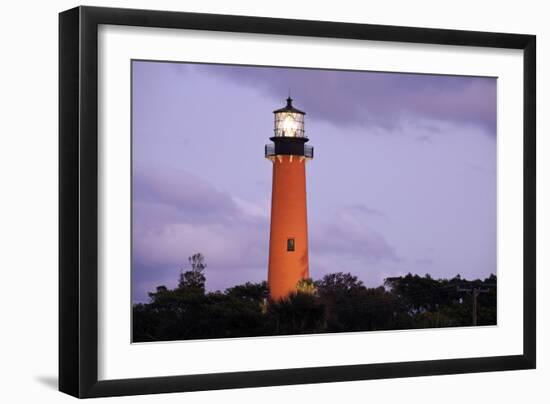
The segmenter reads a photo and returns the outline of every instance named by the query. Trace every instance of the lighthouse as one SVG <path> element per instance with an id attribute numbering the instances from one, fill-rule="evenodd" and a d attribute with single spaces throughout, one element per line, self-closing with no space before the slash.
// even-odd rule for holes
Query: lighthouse
<path id="1" fill-rule="evenodd" d="M 273 167 L 271 217 L 268 274 L 268 283 L 270 298 L 274 300 L 280 300 L 295 292 L 299 281 L 309 277 L 308 236 L 306 188 L 306 162 L 313 158 L 313 147 L 305 144 L 309 139 L 305 136 L 304 123 L 305 112 L 296 109 L 292 104 L 292 100 L 289 96 L 285 107 L 274 111 L 274 136 L 269 139 L 273 142 L 265 146 L 265 157 L 271 161 Z"/>

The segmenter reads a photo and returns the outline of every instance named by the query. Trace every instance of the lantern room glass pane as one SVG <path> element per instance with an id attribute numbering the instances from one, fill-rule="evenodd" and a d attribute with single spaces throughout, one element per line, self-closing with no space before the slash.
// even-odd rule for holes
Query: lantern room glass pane
<path id="1" fill-rule="evenodd" d="M 305 130 L 304 129 L 304 115 L 299 113 L 293 112 L 279 112 L 275 114 L 275 136 L 280 137 L 304 137 Z"/>

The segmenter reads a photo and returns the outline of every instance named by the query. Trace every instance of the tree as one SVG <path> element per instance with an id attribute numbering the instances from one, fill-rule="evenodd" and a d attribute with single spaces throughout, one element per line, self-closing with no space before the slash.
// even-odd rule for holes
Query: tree
<path id="1" fill-rule="evenodd" d="M 364 288 L 363 282 L 359 280 L 356 276 L 354 276 L 349 273 L 338 272 L 336 273 L 331 273 L 324 276 L 321 280 L 316 282 L 316 285 L 321 292 L 345 293 L 357 290 Z"/>
<path id="2" fill-rule="evenodd" d="M 187 258 L 192 268 L 192 271 L 200 273 L 202 273 L 206 267 L 205 258 L 201 253 L 197 253 Z"/>
<path id="3" fill-rule="evenodd" d="M 206 267 L 204 256 L 198 253 L 189 257 L 190 269 L 180 274 L 179 287 L 172 289 L 159 285 L 155 292 L 149 293 L 150 303 L 133 305 L 133 338 L 134 342 L 243 337 L 315 333 L 410 329 L 415 328 L 470 326 L 472 322 L 472 296 L 458 290 L 463 289 L 481 288 L 488 291 L 477 296 L 477 324 L 482 325 L 496 324 L 496 276 L 468 281 L 458 275 L 450 279 L 435 279 L 427 274 L 423 276 L 408 274 L 404 276 L 387 278 L 383 286 L 368 288 L 353 274 L 340 272 L 328 274 L 318 281 L 306 279 L 299 282 L 294 293 L 282 300 L 268 301 L 268 282 L 254 283 L 249 282 L 228 288 L 223 292 L 206 292 L 204 271 Z"/>
<path id="4" fill-rule="evenodd" d="M 314 281 L 310 278 L 305 278 L 307 279 L 302 279 L 297 283 L 296 288 L 297 292 L 300 293 L 312 295 L 317 295 L 318 291 Z"/>
<path id="5" fill-rule="evenodd" d="M 225 294 L 229 296 L 244 300 L 248 300 L 259 303 L 263 302 L 267 298 L 268 294 L 268 286 L 266 281 L 259 283 L 255 283 L 247 282 L 242 285 L 237 285 L 226 289 Z"/>
<path id="6" fill-rule="evenodd" d="M 268 306 L 265 318 L 266 327 L 271 335 L 303 334 L 324 332 L 326 329 L 326 308 L 319 298 L 311 294 L 307 293 L 296 292 L 281 300 L 271 302 Z"/>
<path id="7" fill-rule="evenodd" d="M 179 288 L 188 288 L 195 289 L 204 293 L 206 279 L 203 273 L 206 267 L 205 258 L 201 253 L 197 253 L 187 258 L 191 266 L 191 270 L 180 273 L 180 277 L 178 285 Z"/>
<path id="8" fill-rule="evenodd" d="M 454 292 L 455 287 L 448 290 L 442 287 L 441 282 L 432 278 L 428 275 L 422 277 L 418 275 L 413 275 L 409 272 L 406 276 L 386 278 L 385 282 L 385 286 L 391 289 L 391 291 L 407 305 L 411 313 L 418 313 L 426 311 L 434 311 L 444 300 L 449 292 Z"/>

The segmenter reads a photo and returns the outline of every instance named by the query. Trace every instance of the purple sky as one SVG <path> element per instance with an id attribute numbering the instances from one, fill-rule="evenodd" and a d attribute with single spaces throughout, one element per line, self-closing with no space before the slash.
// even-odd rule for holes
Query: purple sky
<path id="1" fill-rule="evenodd" d="M 207 290 L 218 290 L 247 281 L 261 281 L 267 278 L 268 242 L 272 168 L 262 149 L 273 132 L 273 110 L 284 106 L 290 87 L 295 106 L 306 112 L 306 133 L 315 149 L 315 159 L 307 164 L 310 273 L 315 280 L 330 272 L 353 272 L 369 286 L 379 286 L 385 277 L 413 273 L 449 278 L 459 273 L 466 278 L 481 278 L 496 272 L 496 78 L 491 78 L 211 65 L 133 61 L 133 300 L 147 302 L 147 293 L 158 285 L 175 286 L 181 268 L 187 268 L 187 257 L 198 251 L 206 256 Z"/>

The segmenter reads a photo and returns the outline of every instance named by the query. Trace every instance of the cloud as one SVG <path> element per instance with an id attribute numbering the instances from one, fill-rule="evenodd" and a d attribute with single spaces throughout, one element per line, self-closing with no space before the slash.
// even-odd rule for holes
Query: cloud
<path id="1" fill-rule="evenodd" d="M 187 257 L 196 252 L 200 252 L 207 257 L 209 267 L 211 271 L 256 267 L 261 266 L 267 262 L 265 251 L 267 243 L 258 242 L 266 237 L 261 237 L 261 227 L 244 223 L 237 227 L 224 224 L 193 224 L 192 223 L 178 223 L 168 224 L 140 233 L 134 245 L 138 254 L 142 257 L 141 261 L 150 265 L 162 265 L 183 266 L 187 265 Z"/>
<path id="2" fill-rule="evenodd" d="M 265 279 L 267 272 L 269 233 L 269 202 L 256 204 L 218 189 L 202 178 L 186 171 L 163 167 L 149 167 L 137 166 L 133 175 L 133 254 L 135 298 L 141 300 L 159 284 L 174 284 L 166 281 L 176 278 L 180 268 L 186 268 L 187 257 L 196 252 L 200 252 L 206 256 L 209 288 L 222 289 L 240 282 Z M 334 217 L 318 224 L 310 235 L 310 249 L 318 257 L 312 262 L 319 263 L 319 269 L 312 266 L 312 273 L 317 279 L 323 275 L 325 269 L 354 271 L 353 263 L 359 262 L 366 265 L 383 261 L 394 261 L 399 259 L 383 235 L 367 225 L 368 218 L 386 216 L 380 211 L 358 204 L 341 209 Z M 331 264 L 336 256 L 342 267 L 336 268 Z"/>
<path id="3" fill-rule="evenodd" d="M 362 126 L 373 126 L 391 130 L 399 130 L 403 121 L 412 117 L 447 121 L 464 125 L 474 125 L 482 128 L 489 134 L 496 135 L 496 79 L 488 77 L 475 77 L 420 74 L 402 74 L 378 72 L 367 72 L 284 68 L 194 65 L 193 69 L 212 75 L 229 78 L 234 81 L 254 88 L 270 96 L 283 100 L 291 89 L 296 106 L 306 111 L 308 115 L 341 126 L 357 125 Z"/>
<path id="4" fill-rule="evenodd" d="M 217 189 L 198 177 L 186 171 L 163 167 L 149 167 L 135 166 L 133 174 L 133 201 L 138 204 L 157 205 L 161 214 L 163 209 L 173 209 L 172 214 L 179 214 L 180 219 L 193 220 L 197 218 L 201 220 L 232 220 L 239 214 L 239 209 L 236 203 L 231 199 L 230 195 Z"/>
<path id="5" fill-rule="evenodd" d="M 382 218 L 386 218 L 386 214 L 382 211 L 378 209 L 371 208 L 363 204 L 353 204 L 355 205 L 350 205 L 345 207 L 344 209 L 349 212 L 368 216 Z"/>
<path id="6" fill-rule="evenodd" d="M 382 261 L 399 261 L 400 259 L 395 250 L 386 239 L 384 235 L 370 226 L 366 218 L 357 215 L 358 206 L 354 206 L 350 208 L 341 209 L 333 219 L 320 225 L 311 237 L 311 244 L 310 249 L 314 250 L 317 255 L 338 255 L 350 258 L 368 265 Z M 360 205 L 359 209 L 363 210 L 367 215 L 371 215 L 371 210 L 365 206 Z"/>
<path id="7" fill-rule="evenodd" d="M 166 267 L 166 266 L 181 266 L 187 264 L 187 257 L 196 252 L 205 254 L 210 271 L 222 270 L 230 268 L 247 268 L 264 265 L 267 260 L 266 255 L 268 218 L 257 213 L 262 210 L 251 202 L 240 200 L 237 204 L 229 193 L 218 190 L 206 181 L 186 171 L 158 167 L 145 169 L 136 169 L 134 173 L 134 199 L 133 230 L 134 256 L 139 265 Z"/>

